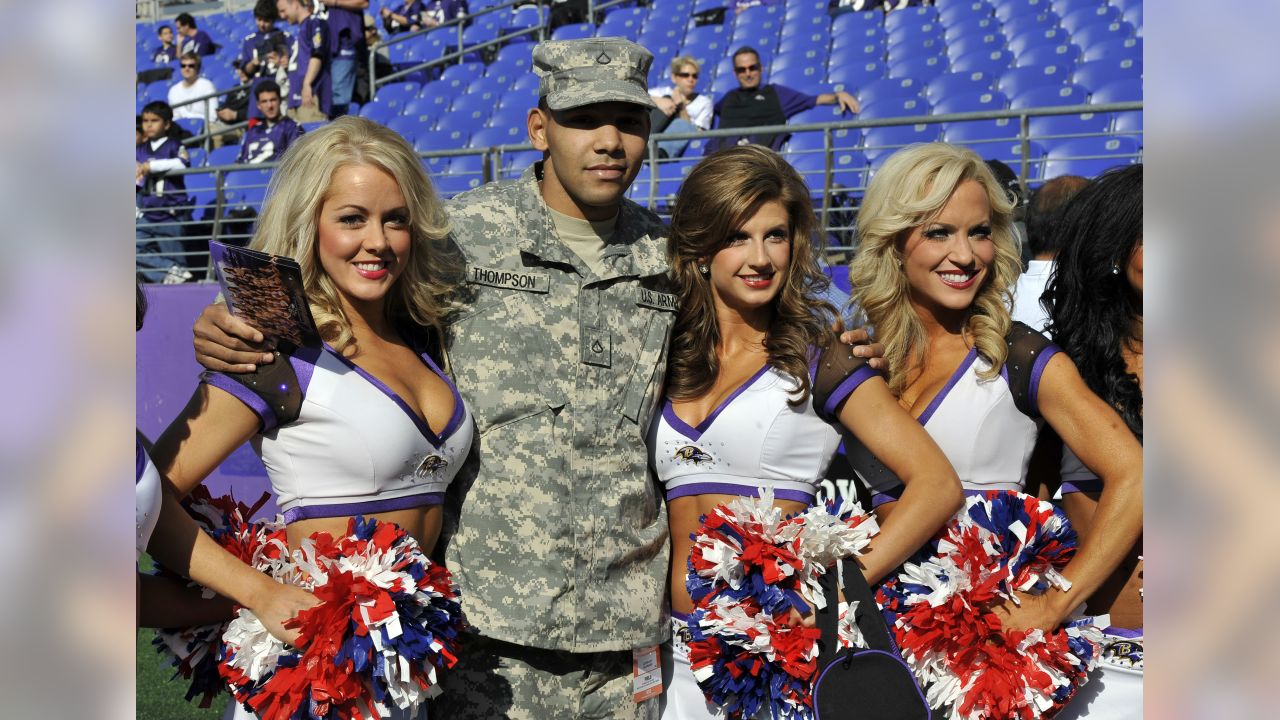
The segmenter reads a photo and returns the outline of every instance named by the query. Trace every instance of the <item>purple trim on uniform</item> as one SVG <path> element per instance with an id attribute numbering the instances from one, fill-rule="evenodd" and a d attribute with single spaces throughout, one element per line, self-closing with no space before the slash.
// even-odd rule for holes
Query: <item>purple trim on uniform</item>
<path id="1" fill-rule="evenodd" d="M 705 482 L 707 483 L 693 483 L 673 488 L 667 492 L 666 498 L 670 500 L 685 496 L 711 494 L 723 494 L 744 497 L 758 497 L 759 491 L 758 487 L 729 483 Z M 775 499 L 812 503 L 815 498 L 815 494 L 797 490 L 783 489 L 775 489 L 774 494 Z"/>
<path id="2" fill-rule="evenodd" d="M 299 348 L 293 354 L 289 356 L 289 360 L 293 367 L 298 383 L 300 395 L 305 398 L 310 383 L 314 373 L 315 366 L 323 350 L 322 348 Z"/>
<path id="3" fill-rule="evenodd" d="M 455 385 L 447 376 L 434 362 L 426 351 L 420 353 L 420 357 L 424 360 L 430 369 L 444 382 L 451 392 L 454 402 L 453 412 L 441 434 L 441 438 L 447 438 L 453 434 L 461 424 L 465 416 L 465 409 L 463 401 Z"/>
<path id="4" fill-rule="evenodd" d="M 1000 373 L 1001 377 L 1005 380 L 1006 384 L 1010 384 L 1010 379 L 1008 371 L 1008 367 L 1007 362 L 1001 365 Z"/>
<path id="5" fill-rule="evenodd" d="M 1031 376 L 1028 394 L 1029 405 L 1035 414 L 1039 416 L 1038 403 L 1038 391 L 1041 377 L 1047 363 L 1052 356 L 1062 351 L 1060 347 L 1054 344 L 1048 344 L 1041 352 L 1034 362 L 1031 371 Z"/>
<path id="6" fill-rule="evenodd" d="M 387 512 L 417 507 L 442 504 L 444 495 L 441 491 L 394 498 L 331 504 L 301 506 L 292 508 L 282 513 L 286 524 L 308 519 L 338 517 Z"/>
<path id="7" fill-rule="evenodd" d="M 899 485 L 881 492 L 877 492 L 872 495 L 871 505 L 873 509 L 889 502 L 895 502 L 899 500 L 906 487 Z"/>
<path id="8" fill-rule="evenodd" d="M 339 353 L 326 343 L 325 347 L 344 364 L 365 379 L 395 403 L 413 422 L 423 436 L 437 449 L 443 446 L 445 439 L 461 424 L 455 420 L 460 404 L 456 390 L 453 390 L 455 404 L 453 416 L 447 424 L 442 435 L 437 435 L 423 418 L 418 415 L 404 400 L 388 386 L 370 373 Z M 438 372 L 433 365 L 428 365 L 429 369 Z"/>
<path id="9" fill-rule="evenodd" d="M 139 483 L 145 471 L 148 459 L 144 448 L 140 440 L 136 438 L 135 442 L 136 446 L 136 471 L 135 484 Z"/>
<path id="10" fill-rule="evenodd" d="M 836 407 L 847 398 L 865 381 L 882 374 L 864 363 L 838 385 L 824 404 L 823 412 L 828 415 L 832 415 Z"/>
<path id="11" fill-rule="evenodd" d="M 972 347 L 946 384 L 932 400 L 918 419 L 921 426 L 925 425 L 941 404 L 945 398 L 968 370 L 976 359 L 977 355 L 977 349 Z"/>
<path id="12" fill-rule="evenodd" d="M 221 373 L 209 371 L 202 374 L 201 381 L 226 392 L 242 402 L 258 417 L 261 426 L 259 432 L 263 433 L 268 432 L 277 426 L 277 420 L 276 416 L 264 399 L 247 387 Z"/>
<path id="13" fill-rule="evenodd" d="M 1060 489 L 1062 494 L 1067 494 L 1085 492 L 1101 492 L 1104 487 L 1104 482 L 1100 479 L 1068 481 L 1063 482 Z"/>
<path id="14" fill-rule="evenodd" d="M 713 412 L 695 427 L 690 426 L 676 415 L 670 399 L 667 399 L 662 415 L 675 430 L 689 439 L 697 441 L 708 430 L 716 418 L 740 395 L 744 392 L 769 370 L 769 365 L 766 363 L 748 379 L 745 381 L 718 405 Z"/>
<path id="15" fill-rule="evenodd" d="M 683 622 L 687 625 L 692 618 L 692 613 L 685 613 L 673 610 L 671 610 L 671 617 L 682 622 Z"/>
<path id="16" fill-rule="evenodd" d="M 1109 635 L 1132 640 L 1142 638 L 1144 634 L 1143 628 L 1132 629 L 1113 626 L 1108 626 L 1102 629 L 1103 633 Z M 675 615 L 673 610 L 673 616 Z"/>

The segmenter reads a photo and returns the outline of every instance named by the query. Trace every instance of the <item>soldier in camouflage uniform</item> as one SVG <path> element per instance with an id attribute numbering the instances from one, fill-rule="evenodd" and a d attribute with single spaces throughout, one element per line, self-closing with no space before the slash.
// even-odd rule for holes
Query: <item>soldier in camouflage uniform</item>
<path id="1" fill-rule="evenodd" d="M 669 548 L 665 503 L 648 473 L 645 434 L 663 384 L 666 344 L 678 304 L 667 279 L 666 230 L 657 216 L 622 197 L 640 169 L 653 104 L 645 82 L 653 56 L 642 47 L 620 38 L 540 43 L 534 50 L 534 68 L 541 79 L 539 107 L 528 113 L 529 138 L 545 157 L 516 182 L 487 185 L 458 197 L 448 205 L 455 249 L 466 259 L 458 312 L 451 317 L 447 340 L 451 373 L 476 418 L 479 441 L 449 490 L 446 525 L 439 547 L 460 586 L 465 613 L 477 634 L 465 638 L 459 665 L 443 675 L 445 691 L 432 713 L 451 720 L 507 717 L 520 719 L 657 717 L 657 699 L 633 701 L 632 649 L 657 646 L 670 635 L 665 598 Z M 197 355 L 202 364 L 223 371 L 249 369 L 227 363 L 258 363 L 259 353 L 223 352 L 214 346 L 244 350 L 244 344 L 215 338 L 253 338 L 254 331 L 218 307 L 207 309 L 196 325 Z M 577 222 L 596 238 L 566 237 L 556 229 Z"/>
<path id="2" fill-rule="evenodd" d="M 653 56 L 625 39 L 601 38 L 539 44 L 532 55 L 540 79 L 540 106 L 529 113 L 529 135 L 545 158 L 513 183 L 491 184 L 457 197 L 449 207 L 453 237 L 466 261 L 463 309 L 448 327 L 449 357 L 458 386 L 475 413 L 480 442 L 448 495 L 445 559 L 461 586 L 465 611 L 481 637 L 468 637 L 460 664 L 448 673 L 437 711 L 446 718 L 585 718 L 646 717 L 656 700 L 636 704 L 632 696 L 632 649 L 661 643 L 669 633 L 664 597 L 669 555 L 666 511 L 661 495 L 648 476 L 644 437 L 662 385 L 667 340 L 677 305 L 667 281 L 666 230 L 657 216 L 622 197 L 638 172 L 649 129 L 646 77 Z M 598 225 L 616 219 L 611 235 L 586 250 L 561 240 L 552 211 Z"/>

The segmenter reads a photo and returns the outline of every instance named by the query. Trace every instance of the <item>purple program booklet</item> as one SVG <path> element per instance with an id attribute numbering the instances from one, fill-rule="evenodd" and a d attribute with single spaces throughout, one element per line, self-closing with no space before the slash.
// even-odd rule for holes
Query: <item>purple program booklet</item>
<path id="1" fill-rule="evenodd" d="M 321 340 L 304 293 L 300 267 L 294 259 L 212 241 L 210 247 L 214 268 L 230 312 L 262 332 L 271 346 L 320 347 Z"/>

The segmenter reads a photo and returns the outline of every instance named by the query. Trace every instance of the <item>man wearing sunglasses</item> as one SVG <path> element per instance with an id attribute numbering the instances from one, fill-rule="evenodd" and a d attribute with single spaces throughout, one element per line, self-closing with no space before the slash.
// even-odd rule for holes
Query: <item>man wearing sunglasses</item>
<path id="1" fill-rule="evenodd" d="M 744 46 L 735 51 L 732 59 L 734 72 L 740 87 L 726 93 L 715 105 L 715 113 L 719 118 L 718 128 L 748 128 L 783 124 L 795 114 L 819 105 L 838 104 L 842 112 L 857 113 L 860 108 L 855 98 L 843 91 L 810 95 L 782 85 L 772 84 L 760 85 L 763 71 L 759 53 L 753 48 Z M 715 138 L 708 148 L 708 152 L 723 147 L 753 143 L 779 150 L 789 135 L 785 133 L 757 133 L 749 135 Z"/>
<path id="2" fill-rule="evenodd" d="M 658 107 L 652 111 L 652 133 L 686 133 L 709 129 L 713 118 L 713 109 L 711 97 L 697 93 L 696 88 L 699 76 L 699 63 L 692 56 L 682 56 L 674 59 L 671 64 L 671 85 L 653 88 L 648 91 Z M 665 140 L 658 143 L 660 157 L 677 157 L 683 153 L 689 141 L 683 140 Z"/>
<path id="3" fill-rule="evenodd" d="M 211 80 L 201 76 L 202 60 L 197 54 L 189 52 L 182 55 L 179 62 L 181 80 L 169 88 L 168 101 L 173 110 L 174 119 L 192 118 L 204 120 L 206 130 L 215 117 L 217 98 L 208 98 L 191 102 L 196 98 L 212 95 L 217 91 Z"/>

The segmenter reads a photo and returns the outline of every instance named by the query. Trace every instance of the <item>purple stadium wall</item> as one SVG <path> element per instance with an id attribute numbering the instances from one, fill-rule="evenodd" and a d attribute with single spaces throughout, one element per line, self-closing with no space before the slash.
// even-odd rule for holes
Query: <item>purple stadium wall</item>
<path id="1" fill-rule="evenodd" d="M 144 285 L 148 301 L 148 311 L 143 329 L 136 334 L 136 425 L 146 437 L 154 440 L 183 408 L 196 386 L 201 368 L 194 360 L 191 327 L 202 308 L 217 294 L 218 286 L 211 284 L 185 284 L 181 285 Z M 234 452 L 205 482 L 214 496 L 233 491 L 237 499 L 252 504 L 269 488 L 262 465 L 247 444 Z M 269 500 L 260 514 L 275 515 L 276 505 Z"/>

